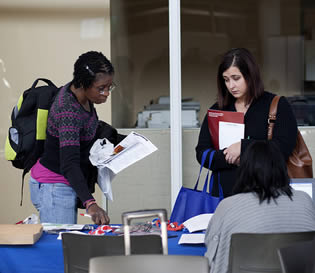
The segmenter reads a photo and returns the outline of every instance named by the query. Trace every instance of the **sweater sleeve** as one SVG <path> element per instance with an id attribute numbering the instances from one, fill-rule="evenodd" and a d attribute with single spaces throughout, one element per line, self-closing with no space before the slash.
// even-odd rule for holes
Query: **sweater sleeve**
<path id="1" fill-rule="evenodd" d="M 200 130 L 198 141 L 196 148 L 195 147 L 197 161 L 201 164 L 202 155 L 205 150 L 209 149 L 213 150 L 214 148 L 211 138 L 208 125 L 207 116 L 206 114 Z M 217 170 L 234 168 L 235 166 L 236 165 L 229 164 L 226 162 L 225 157 L 223 153 L 223 150 L 216 150 L 210 168 L 213 171 L 217 171 Z M 206 169 L 209 165 L 209 160 L 210 152 L 205 162 L 205 165 Z"/>
<path id="2" fill-rule="evenodd" d="M 87 200 L 94 198 L 89 190 L 87 182 L 84 176 L 81 167 L 80 148 L 80 130 L 83 125 L 80 115 L 74 112 L 69 112 L 63 111 L 59 116 L 58 126 L 59 138 L 60 160 L 60 170 L 62 175 L 67 179 L 79 198 L 83 203 Z"/>

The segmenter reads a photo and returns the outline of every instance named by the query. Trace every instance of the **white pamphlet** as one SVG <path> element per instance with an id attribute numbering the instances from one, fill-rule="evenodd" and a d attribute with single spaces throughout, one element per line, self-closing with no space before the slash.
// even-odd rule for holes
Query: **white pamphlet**
<path id="1" fill-rule="evenodd" d="M 193 217 L 185 221 L 183 224 L 188 230 L 190 232 L 194 232 L 204 230 L 206 230 L 208 226 L 210 220 L 213 215 L 213 213 L 204 213 L 206 214 L 201 214 Z"/>
<path id="2" fill-rule="evenodd" d="M 244 138 L 244 131 L 245 125 L 243 124 L 231 122 L 227 122 L 219 121 L 219 149 L 223 149 L 229 147 L 230 145 L 240 141 Z"/>
<path id="3" fill-rule="evenodd" d="M 198 234 L 182 234 L 182 235 L 178 243 L 179 244 L 204 244 L 205 240 L 205 234 L 201 233 L 196 233 Z"/>

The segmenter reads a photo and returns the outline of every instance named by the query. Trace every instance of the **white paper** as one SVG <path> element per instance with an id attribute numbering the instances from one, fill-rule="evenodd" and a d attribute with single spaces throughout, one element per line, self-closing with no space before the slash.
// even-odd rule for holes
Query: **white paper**
<path id="1" fill-rule="evenodd" d="M 228 122 L 219 121 L 219 149 L 223 149 L 230 146 L 230 145 L 240 141 L 240 140 L 244 138 L 244 130 L 245 126 L 244 124 Z"/>
<path id="2" fill-rule="evenodd" d="M 57 238 L 59 240 L 63 239 L 62 238 L 61 234 L 64 233 L 71 233 L 85 235 L 89 235 L 87 234 L 86 233 L 74 230 L 74 231 L 59 232 L 59 234 Z"/>
<path id="3" fill-rule="evenodd" d="M 183 224 L 188 230 L 190 232 L 194 232 L 204 230 L 206 230 L 208 226 L 210 220 L 213 215 L 213 213 L 204 213 L 206 214 L 201 214 L 193 217 L 185 221 Z"/>
<path id="4" fill-rule="evenodd" d="M 205 240 L 205 234 L 182 234 L 182 235 L 178 243 L 179 244 L 204 244 Z"/>
<path id="5" fill-rule="evenodd" d="M 112 156 L 114 149 L 114 145 L 109 141 L 105 138 L 103 139 L 97 139 L 94 143 L 90 150 L 90 154 L 89 159 L 92 164 L 98 168 L 98 174 L 97 183 L 104 195 L 108 200 L 113 201 L 113 197 L 111 183 L 115 175 L 112 171 L 105 167 L 104 160 Z"/>
<path id="6" fill-rule="evenodd" d="M 57 230 L 81 230 L 83 229 L 85 225 L 83 224 L 64 224 L 46 223 L 42 223 L 43 229 L 44 231 Z"/>
<path id="7" fill-rule="evenodd" d="M 105 167 L 98 169 L 98 177 L 97 182 L 101 190 L 105 196 L 108 200 L 113 201 L 113 197 L 111 183 L 115 175 L 111 170 Z"/>
<path id="8" fill-rule="evenodd" d="M 294 190 L 304 191 L 305 192 L 312 198 L 313 189 L 312 188 L 312 183 L 303 183 L 291 182 L 290 185 Z"/>
<path id="9" fill-rule="evenodd" d="M 105 160 L 104 165 L 116 174 L 131 165 L 147 156 L 153 152 L 157 150 L 157 147 L 150 142 L 147 138 L 135 132 L 132 132 L 118 144 L 124 148 L 122 151 L 115 155 L 111 156 Z"/>
<path id="10" fill-rule="evenodd" d="M 112 190 L 111 183 L 116 174 L 136 162 L 142 159 L 158 149 L 145 137 L 135 132 L 131 132 L 128 136 L 121 141 L 116 147 L 119 145 L 124 148 L 119 152 L 115 153 L 115 148 L 113 144 L 105 138 L 96 140 L 91 149 L 89 158 L 92 165 L 97 166 L 98 170 L 98 177 L 97 181 L 100 188 L 105 196 L 108 200 L 113 201 L 113 195 Z"/>

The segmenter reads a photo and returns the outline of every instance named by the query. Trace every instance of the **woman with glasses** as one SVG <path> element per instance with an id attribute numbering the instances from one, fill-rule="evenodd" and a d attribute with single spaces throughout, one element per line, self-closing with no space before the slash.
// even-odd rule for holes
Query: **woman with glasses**
<path id="1" fill-rule="evenodd" d="M 260 74 L 259 67 L 253 55 L 246 48 L 234 48 L 225 53 L 219 66 L 217 76 L 217 84 L 218 88 L 217 97 L 217 102 L 209 108 L 211 109 L 244 113 L 244 138 L 239 141 L 221 149 L 215 149 L 211 140 L 207 117 L 206 115 L 202 124 L 196 149 L 196 157 L 200 164 L 202 155 L 205 150 L 210 149 L 216 150 L 210 168 L 214 175 L 214 193 L 217 193 L 217 181 L 219 181 L 223 189 L 224 197 L 230 196 L 236 180 L 236 170 L 248 145 L 258 140 L 267 140 L 269 112 L 271 102 L 275 95 L 265 90 Z M 278 104 L 277 118 L 275 122 L 272 140 L 279 148 L 281 153 L 286 161 L 292 152 L 296 144 L 297 134 L 297 123 L 291 107 L 285 97 L 281 97 Z M 207 159 L 204 166 L 209 166 L 209 162 Z"/>
<path id="2" fill-rule="evenodd" d="M 106 212 L 98 206 L 92 194 L 94 190 L 94 180 L 90 179 L 92 170 L 89 160 L 89 151 L 97 137 L 97 131 L 99 123 L 98 118 L 94 104 L 101 104 L 106 102 L 110 92 L 116 87 L 113 81 L 114 69 L 111 63 L 101 52 L 90 51 L 81 55 L 75 63 L 72 81 L 61 88 L 54 101 L 48 115 L 47 134 L 44 153 L 31 170 L 30 191 L 32 203 L 39 212 L 41 222 L 73 224 L 77 222 L 77 212 L 78 202 L 82 203 L 93 220 L 96 224 L 108 224 L 110 220 Z M 118 131 L 111 127 L 116 136 Z"/>

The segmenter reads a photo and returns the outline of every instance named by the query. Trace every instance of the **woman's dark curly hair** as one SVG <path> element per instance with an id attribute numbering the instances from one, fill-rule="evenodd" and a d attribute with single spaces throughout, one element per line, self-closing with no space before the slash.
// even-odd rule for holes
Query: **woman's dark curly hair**
<path id="1" fill-rule="evenodd" d="M 93 51 L 89 51 L 79 56 L 77 60 L 74 65 L 73 79 L 72 82 L 75 88 L 83 87 L 85 89 L 90 87 L 94 81 L 97 73 L 102 73 L 110 75 L 114 75 L 114 69 L 110 61 L 100 52 Z"/>
<path id="2" fill-rule="evenodd" d="M 272 198 L 274 200 L 282 194 L 287 194 L 291 199 L 292 193 L 290 185 L 290 180 L 288 176 L 286 164 L 284 158 L 277 145 L 271 141 L 265 140 L 260 140 L 252 143 L 248 146 L 241 159 L 240 167 L 239 168 L 236 183 L 233 192 L 234 194 L 252 192 L 256 193 L 261 203 L 266 199 L 268 203 Z"/>

